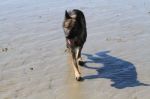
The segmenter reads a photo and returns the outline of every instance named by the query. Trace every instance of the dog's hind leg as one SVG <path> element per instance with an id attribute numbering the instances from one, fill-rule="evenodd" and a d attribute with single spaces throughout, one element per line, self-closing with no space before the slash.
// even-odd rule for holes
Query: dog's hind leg
<path id="1" fill-rule="evenodd" d="M 84 65 L 84 63 L 81 56 L 82 47 L 80 47 L 77 49 L 76 58 L 77 60 L 79 65 Z"/>

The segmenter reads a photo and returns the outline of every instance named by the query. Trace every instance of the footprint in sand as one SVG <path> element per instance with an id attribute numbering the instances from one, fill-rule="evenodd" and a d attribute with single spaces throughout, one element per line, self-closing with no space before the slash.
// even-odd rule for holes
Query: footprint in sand
<path id="1" fill-rule="evenodd" d="M 0 52 L 7 52 L 8 50 L 8 48 L 0 48 Z"/>
<path id="2" fill-rule="evenodd" d="M 126 41 L 121 38 L 106 38 L 106 41 L 113 41 L 120 42 L 124 42 Z"/>

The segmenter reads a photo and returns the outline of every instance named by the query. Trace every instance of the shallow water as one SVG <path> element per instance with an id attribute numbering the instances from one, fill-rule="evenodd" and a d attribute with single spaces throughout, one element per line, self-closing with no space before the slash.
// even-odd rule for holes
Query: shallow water
<path id="1" fill-rule="evenodd" d="M 101 99 L 118 99 L 122 98 L 127 99 L 149 99 L 150 69 L 149 65 L 150 63 L 150 50 L 149 46 L 150 36 L 150 0 L 93 0 L 95 1 L 87 0 L 59 0 L 61 1 L 52 0 L 0 0 L 0 73 L 0 98 L 3 99 Z M 83 82 L 79 82 L 75 81 L 70 58 L 64 51 L 65 49 L 65 41 L 62 26 L 65 9 L 69 10 L 72 9 L 79 9 L 83 11 L 85 15 L 87 24 L 88 37 L 82 53 L 83 58 L 86 62 L 85 66 L 81 67 L 82 75 L 85 79 Z"/>

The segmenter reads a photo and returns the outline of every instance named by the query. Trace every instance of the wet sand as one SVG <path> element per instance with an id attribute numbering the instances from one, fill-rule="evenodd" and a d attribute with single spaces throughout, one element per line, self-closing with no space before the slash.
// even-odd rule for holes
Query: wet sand
<path id="1" fill-rule="evenodd" d="M 81 0 L 29 0 L 0 0 L 0 73 L 0 99 L 149 99 L 150 97 L 150 66 L 149 68 L 150 60 L 150 49 L 149 45 L 150 37 L 150 0 Z M 82 82 L 75 81 L 74 76 L 73 69 L 71 65 L 70 58 L 64 51 L 65 49 L 65 43 L 64 34 L 62 28 L 62 23 L 64 16 L 65 9 L 74 9 L 74 8 L 82 10 L 84 13 L 86 18 L 87 24 L 88 37 L 82 53 L 83 58 L 86 62 L 85 66 L 81 67 L 82 75 L 85 80 Z"/>

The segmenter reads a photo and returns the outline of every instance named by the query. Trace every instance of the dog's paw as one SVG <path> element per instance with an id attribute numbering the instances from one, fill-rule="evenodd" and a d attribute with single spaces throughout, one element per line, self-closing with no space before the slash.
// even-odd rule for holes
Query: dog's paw
<path id="1" fill-rule="evenodd" d="M 76 77 L 76 80 L 78 81 L 82 81 L 85 80 L 81 77 Z"/>

